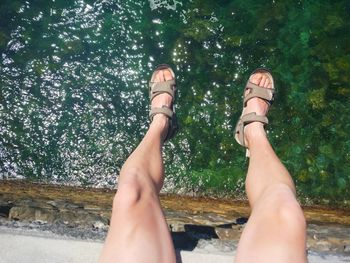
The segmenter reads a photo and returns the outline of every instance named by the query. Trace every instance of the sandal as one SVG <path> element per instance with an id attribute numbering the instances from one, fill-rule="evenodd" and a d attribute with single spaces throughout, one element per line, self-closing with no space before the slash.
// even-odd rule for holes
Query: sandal
<path id="1" fill-rule="evenodd" d="M 274 81 L 272 75 L 270 71 L 264 68 L 257 68 L 250 76 L 254 74 L 259 72 L 267 74 L 270 79 L 272 83 L 272 88 L 265 88 L 257 85 L 253 83 L 248 79 L 246 86 L 243 93 L 244 102 L 243 103 L 243 110 L 247 105 L 247 101 L 253 98 L 260 98 L 264 100 L 270 107 L 273 102 L 275 90 L 274 85 Z M 268 118 L 264 115 L 257 115 L 255 111 L 241 116 L 236 125 L 235 132 L 235 138 L 238 143 L 243 146 L 247 148 L 246 151 L 246 157 L 250 156 L 249 150 L 245 144 L 244 135 L 244 129 L 246 125 L 255 122 L 260 122 L 264 124 L 264 125 L 268 124 Z M 249 94 L 245 95 L 247 90 L 249 90 Z"/>
<path id="2" fill-rule="evenodd" d="M 170 66 L 165 64 L 161 64 L 155 69 L 152 75 L 151 80 L 149 83 L 149 89 L 150 103 L 152 103 L 152 100 L 157 96 L 164 93 L 168 93 L 173 99 L 171 107 L 164 105 L 161 107 L 151 108 L 149 115 L 151 122 L 156 114 L 163 114 L 169 118 L 169 123 L 168 132 L 166 136 L 164 142 L 174 137 L 178 130 L 178 124 L 175 112 L 175 108 L 176 86 L 175 75 L 173 71 Z M 173 77 L 173 79 L 166 81 L 158 82 L 154 82 L 155 75 L 158 71 L 165 69 L 170 71 Z"/>

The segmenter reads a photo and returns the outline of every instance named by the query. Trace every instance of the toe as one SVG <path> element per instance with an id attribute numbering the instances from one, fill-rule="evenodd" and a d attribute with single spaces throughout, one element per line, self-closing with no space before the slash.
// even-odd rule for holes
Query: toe
<path id="1" fill-rule="evenodd" d="M 160 70 L 156 72 L 154 79 L 155 82 L 160 82 L 169 80 L 173 79 L 173 77 L 171 71 L 167 69 L 162 69 L 164 70 Z"/>
<path id="2" fill-rule="evenodd" d="M 268 75 L 262 72 L 258 72 L 254 74 L 250 77 L 250 82 L 251 82 L 261 87 L 268 88 L 272 88 L 272 83 Z"/>
<path id="3" fill-rule="evenodd" d="M 154 79 L 155 82 L 159 82 L 163 81 L 162 71 L 160 70 L 156 72 Z"/>
<path id="4" fill-rule="evenodd" d="M 253 74 L 250 78 L 250 82 L 255 83 L 253 84 L 259 85 L 262 79 L 263 75 L 264 74 L 258 73 Z"/>
<path id="5" fill-rule="evenodd" d="M 265 76 L 265 81 L 263 85 L 264 88 L 268 88 L 268 86 L 270 82 L 270 80 L 268 76 Z"/>
<path id="6" fill-rule="evenodd" d="M 264 87 L 264 85 L 267 79 L 265 75 L 263 73 L 263 77 L 262 75 L 261 80 L 259 84 L 260 87 Z"/>
<path id="7" fill-rule="evenodd" d="M 164 80 L 168 81 L 169 80 L 173 79 L 173 78 L 172 74 L 170 70 L 166 69 L 167 70 L 163 70 L 163 74 Z"/>

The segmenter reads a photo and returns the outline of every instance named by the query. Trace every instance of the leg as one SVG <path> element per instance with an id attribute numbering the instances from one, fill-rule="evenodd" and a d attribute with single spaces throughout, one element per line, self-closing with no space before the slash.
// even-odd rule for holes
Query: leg
<path id="1" fill-rule="evenodd" d="M 167 117 L 162 114 L 155 115 L 148 131 L 140 144 L 127 160 L 121 170 L 117 193 L 114 199 L 112 211 L 112 215 L 110 227 L 102 253 L 99 262 L 125 262 L 129 263 L 144 262 L 175 262 L 175 253 L 169 230 L 162 212 L 158 195 L 163 185 L 164 170 L 161 153 L 164 139 L 166 135 L 169 121 Z M 161 94 L 154 98 L 152 102 L 152 107 L 161 107 L 165 105 L 171 106 L 172 100 L 171 96 L 167 94 Z M 168 70 L 159 70 L 155 76 L 155 81 L 158 82 L 172 79 L 172 76 Z"/>
<path id="2" fill-rule="evenodd" d="M 306 225 L 303 213 L 295 197 L 295 186 L 288 172 L 276 155 L 268 140 L 262 123 L 254 122 L 247 125 L 244 131 L 246 143 L 250 151 L 250 158 L 248 172 L 246 180 L 246 190 L 252 210 L 249 220 L 243 232 L 237 249 L 236 262 L 299 262 L 307 262 L 306 257 Z M 255 112 L 259 115 L 266 115 L 269 106 L 262 100 L 258 98 L 253 98 L 248 101 L 247 106 L 244 110 L 244 113 Z M 263 73 L 256 73 L 251 78 L 251 82 L 266 88 L 271 88 L 270 79 Z"/>

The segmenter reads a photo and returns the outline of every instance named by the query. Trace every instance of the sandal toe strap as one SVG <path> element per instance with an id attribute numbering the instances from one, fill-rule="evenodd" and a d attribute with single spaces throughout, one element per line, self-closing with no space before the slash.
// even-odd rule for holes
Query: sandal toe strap
<path id="1" fill-rule="evenodd" d="M 153 98 L 163 93 L 167 93 L 174 98 L 176 89 L 175 86 L 176 86 L 175 79 L 173 79 L 171 80 L 159 82 L 150 82 L 149 85 L 149 95 L 152 102 Z"/>
<path id="2" fill-rule="evenodd" d="M 256 97 L 260 98 L 264 100 L 269 104 L 271 105 L 274 99 L 274 94 L 275 90 L 274 89 L 264 88 L 250 82 L 248 82 L 246 86 L 245 91 L 248 89 L 249 90 L 250 90 L 248 94 L 245 96 L 244 101 L 244 106 L 246 106 L 248 100 L 249 100 Z"/>

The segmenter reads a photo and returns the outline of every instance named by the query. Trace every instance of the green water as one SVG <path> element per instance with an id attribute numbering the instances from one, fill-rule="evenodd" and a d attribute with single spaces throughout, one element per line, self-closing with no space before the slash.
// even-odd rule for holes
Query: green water
<path id="1" fill-rule="evenodd" d="M 233 128 L 241 112 L 241 95 L 243 86 L 251 71 L 258 66 L 266 66 L 272 70 L 276 79 L 277 99 L 270 112 L 269 137 L 276 151 L 293 176 L 300 194 L 305 200 L 341 202 L 350 199 L 350 102 L 350 1 L 335 1 L 223 1 L 194 0 L 190 1 L 145 1 L 113 0 L 85 1 L 41 0 L 31 1 L 1 0 L 0 5 L 0 73 L 0 178 L 25 178 L 33 180 L 85 185 L 113 187 L 122 164 L 143 136 L 148 126 L 148 98 L 146 84 L 154 67 L 163 61 L 172 64 L 178 77 L 178 104 L 177 111 L 181 127 L 180 133 L 165 148 L 166 174 L 165 191 L 229 196 L 235 197 L 244 195 L 244 178 L 247 164 L 243 149 L 233 140 Z"/>

